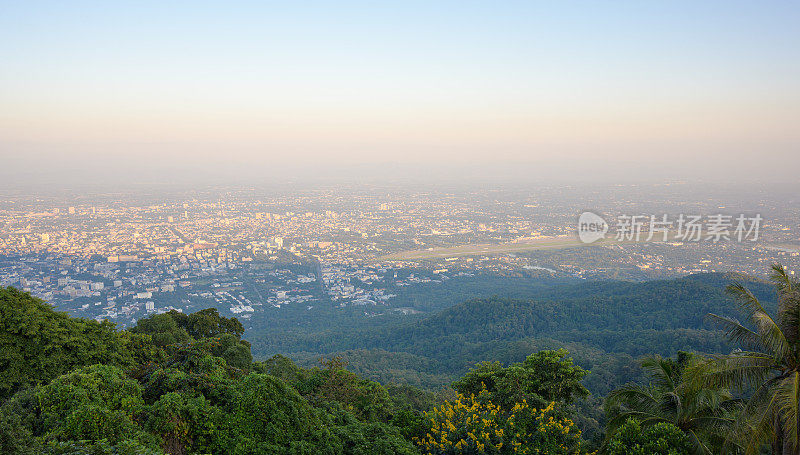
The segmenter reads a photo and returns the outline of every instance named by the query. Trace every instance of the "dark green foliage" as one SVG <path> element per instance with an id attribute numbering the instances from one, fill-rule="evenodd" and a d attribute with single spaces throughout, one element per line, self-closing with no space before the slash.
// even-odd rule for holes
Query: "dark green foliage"
<path id="1" fill-rule="evenodd" d="M 342 362 L 340 358 L 334 358 L 326 361 L 322 360 L 322 368 L 317 367 L 304 371 L 299 380 L 294 383 L 295 388 L 302 394 L 308 398 L 311 403 L 318 405 L 322 403 L 334 401 L 339 403 L 349 409 L 361 420 L 386 422 L 391 419 L 393 412 L 392 400 L 384 387 L 375 382 L 367 380 L 345 369 L 346 364 Z"/>
<path id="2" fill-rule="evenodd" d="M 267 360 L 262 362 L 254 362 L 253 367 L 253 371 L 257 373 L 266 374 L 276 377 L 287 383 L 294 383 L 300 379 L 301 375 L 301 370 L 292 360 L 284 356 L 278 354 Z"/>
<path id="3" fill-rule="evenodd" d="M 343 421 L 352 426 L 352 420 L 388 423 L 389 428 L 393 427 L 407 440 L 420 435 L 426 428 L 423 412 L 429 410 L 440 401 L 435 394 L 406 385 L 390 385 L 383 387 L 378 383 L 364 379 L 345 369 L 346 365 L 342 359 L 336 358 L 322 362 L 322 368 L 302 369 L 289 359 L 279 354 L 266 361 L 254 363 L 253 371 L 268 374 L 294 386 L 311 404 L 341 416 L 345 409 L 348 417 Z"/>
<path id="4" fill-rule="evenodd" d="M 154 402 L 158 397 L 171 392 L 197 394 L 201 394 L 213 400 L 221 402 L 225 400 L 226 387 L 230 386 L 236 377 L 240 377 L 241 373 L 227 367 L 223 358 L 206 355 L 181 364 L 174 363 L 163 367 L 156 367 L 147 374 L 139 378 L 145 389 L 144 396 L 148 403 Z"/>
<path id="5" fill-rule="evenodd" d="M 677 347 L 725 347 L 696 319 L 697 313 L 720 308 L 719 292 L 701 278 L 649 283 L 593 283 L 538 290 L 536 300 L 487 299 L 471 301 L 415 321 L 386 326 L 370 322 L 365 330 L 328 332 L 300 340 L 306 362 L 316 353 L 358 347 L 305 369 L 280 354 L 262 362 L 254 362 L 240 323 L 211 309 L 192 314 L 172 312 L 143 319 L 132 330 L 118 331 L 112 324 L 69 318 L 29 295 L 10 288 L 0 290 L 0 393 L 7 397 L 0 407 L 0 452 L 12 454 L 220 454 L 419 454 L 411 440 L 424 437 L 431 424 L 425 414 L 457 391 L 469 396 L 487 390 L 483 398 L 499 405 L 495 412 L 506 415 L 513 409 L 548 407 L 557 419 L 573 418 L 596 442 L 604 439 L 599 397 L 588 397 L 587 385 L 605 392 L 621 382 L 643 377 L 634 356 L 656 348 L 662 352 Z M 612 415 L 611 436 L 603 447 L 613 454 L 677 454 L 697 452 L 698 442 L 710 447 L 706 453 L 718 453 L 722 444 L 717 431 L 737 410 L 724 389 L 683 385 L 690 358 L 684 355 L 677 360 L 661 359 L 665 376 L 640 389 L 653 392 L 654 405 L 641 411 L 632 406 L 644 401 L 617 401 L 619 413 Z M 531 416 L 519 420 L 520 432 L 532 431 L 543 424 Z M 714 432 L 691 426 L 692 415 L 705 422 L 714 419 Z M 454 389 L 436 387 L 461 372 L 467 373 L 453 383 Z M 655 419 L 641 419 L 644 411 L 659 410 Z M 427 385 L 427 392 L 408 384 Z"/>
<path id="6" fill-rule="evenodd" d="M 442 372 L 443 366 L 438 362 L 429 358 L 404 352 L 391 352 L 380 349 L 372 349 L 368 350 L 349 350 L 336 353 L 336 357 L 341 357 L 347 364 L 347 369 L 361 376 L 383 384 L 396 383 L 403 383 L 426 389 L 435 389 L 452 382 L 452 376 Z M 306 366 L 316 361 L 319 356 L 313 357 L 301 355 L 297 357 L 306 359 Z"/>
<path id="7" fill-rule="evenodd" d="M 1 408 L 3 420 L 17 425 L 24 424 L 24 433 L 17 430 L 16 435 L 24 434 L 24 444 L 7 453 L 24 453 L 24 447 L 52 445 L 56 442 L 105 440 L 110 445 L 132 441 L 151 447 L 156 447 L 156 438 L 143 432 L 136 422 L 136 417 L 144 408 L 141 386 L 135 380 L 127 378 L 119 368 L 107 365 L 95 365 L 80 369 L 59 377 L 48 384 L 18 393 Z"/>
<path id="8" fill-rule="evenodd" d="M 190 393 L 183 393 L 169 392 L 162 395 L 147 409 L 145 427 L 148 431 L 161 437 L 165 451 L 175 453 L 180 453 L 187 448 L 201 453 L 215 442 L 216 436 L 214 431 L 220 419 L 216 408 L 202 395 L 194 395 Z"/>
<path id="9" fill-rule="evenodd" d="M 451 389 L 441 389 L 439 393 L 434 393 L 422 390 L 409 385 L 402 385 L 390 384 L 385 387 L 391 398 L 395 410 L 391 421 L 392 425 L 398 428 L 404 438 L 411 441 L 414 437 L 423 438 L 430 427 L 429 422 L 424 413 L 432 410 L 435 406 L 440 405 L 448 399 L 452 399 L 456 392 Z"/>
<path id="10" fill-rule="evenodd" d="M 232 334 L 223 334 L 223 335 L 211 338 L 202 339 L 193 344 L 193 348 L 202 351 L 206 354 L 224 359 L 229 366 L 243 370 L 249 370 L 252 364 L 252 357 L 249 344 Z M 178 348 L 183 350 L 183 347 Z"/>
<path id="11" fill-rule="evenodd" d="M 196 339 L 210 338 L 226 334 L 230 334 L 240 338 L 244 332 L 244 328 L 236 318 L 227 318 L 220 316 L 216 308 L 209 308 L 188 315 L 174 310 L 164 314 L 156 315 L 137 321 L 137 325 L 130 330 L 135 332 L 155 334 L 159 337 L 153 339 L 161 346 L 169 344 L 184 342 L 188 340 L 187 336 Z"/>
<path id="12" fill-rule="evenodd" d="M 409 441 L 403 438 L 399 429 L 386 423 L 366 421 L 357 417 L 355 407 L 335 400 L 317 400 L 315 407 L 281 380 L 271 375 L 251 374 L 235 384 L 235 397 L 229 410 L 223 434 L 234 435 L 232 440 L 222 439 L 222 446 L 236 447 L 232 453 L 320 453 L 365 455 L 370 454 L 410 454 L 417 453 Z"/>
<path id="13" fill-rule="evenodd" d="M 117 332 L 113 326 L 68 317 L 15 289 L 4 290 L 3 298 L 10 303 L 3 308 L 4 348 L 29 342 L 34 366 L 37 360 L 45 366 L 37 370 L 32 369 L 25 381 L 13 385 L 36 384 L 18 392 L 0 406 L 0 451 L 13 455 L 58 453 L 58 454 L 273 454 L 273 453 L 392 454 L 418 452 L 404 436 L 417 424 L 430 397 L 426 393 L 405 387 L 393 397 L 379 384 L 352 374 L 338 358 L 323 363 L 322 368 L 300 369 L 290 359 L 279 357 L 253 365 L 249 344 L 240 339 L 241 325 L 236 321 L 219 317 L 215 310 L 181 316 L 178 312 L 145 319 L 134 330 Z M 69 367 L 47 363 L 49 352 L 69 360 L 64 345 L 78 348 L 99 364 L 74 369 L 66 374 L 56 374 Z M 38 382 L 32 371 L 41 371 L 55 377 Z M 415 402 L 406 404 L 402 397 L 415 395 Z M 44 334 L 52 334 L 57 344 L 51 345 Z M 64 344 L 59 336 L 72 335 Z"/>
<path id="14" fill-rule="evenodd" d="M 72 318 L 63 313 L 56 312 L 46 303 L 14 288 L 0 288 L 0 399 L 7 397 L 22 388 L 41 383 L 46 383 L 58 376 L 79 367 L 98 363 L 127 367 L 134 365 L 136 356 L 141 357 L 141 349 L 134 347 L 142 341 L 134 337 L 120 336 L 111 323 Z"/>
<path id="15" fill-rule="evenodd" d="M 486 298 L 470 300 L 434 313 L 402 319 L 384 318 L 318 328 L 284 329 L 273 325 L 267 330 L 249 334 L 256 357 L 281 352 L 305 366 L 313 364 L 319 356 L 341 355 L 349 362 L 349 369 L 365 377 L 383 382 L 402 382 L 430 389 L 446 384 L 464 374 L 476 363 L 486 359 L 498 360 L 504 365 L 521 361 L 532 352 L 547 349 L 567 348 L 579 366 L 591 371 L 583 383 L 592 393 L 603 395 L 625 383 L 642 379 L 637 358 L 650 354 L 671 355 L 678 351 L 728 352 L 732 347 L 706 319 L 707 312 L 734 315 L 729 296 L 723 290 L 733 277 L 721 274 L 701 274 L 679 279 L 639 283 L 606 281 L 531 287 L 526 293 L 504 293 L 518 298 Z M 757 295 L 772 299 L 769 287 L 762 282 L 747 280 Z"/>
<path id="16" fill-rule="evenodd" d="M 133 440 L 126 440 L 116 444 L 111 444 L 105 440 L 97 441 L 81 441 L 59 442 L 48 444 L 47 448 L 41 448 L 39 453 L 46 453 L 52 455 L 159 455 L 164 452 L 152 449 Z"/>
<path id="17" fill-rule="evenodd" d="M 607 453 L 611 455 L 687 455 L 692 453 L 688 437 L 677 427 L 668 423 L 659 423 L 643 429 L 636 420 L 629 420 L 621 427 L 608 444 Z"/>
<path id="18" fill-rule="evenodd" d="M 364 422 L 358 419 L 351 413 L 342 408 L 340 404 L 334 403 L 327 407 L 326 414 L 333 436 L 341 443 L 342 453 L 357 455 L 369 455 L 374 454 L 387 455 L 398 454 L 409 455 L 419 453 L 412 444 L 402 434 L 402 430 L 396 426 L 378 422 Z"/>
<path id="19" fill-rule="evenodd" d="M 571 404 L 575 399 L 588 396 L 588 391 L 580 382 L 587 372 L 574 364 L 565 349 L 556 351 L 542 351 L 531 355 L 523 362 L 514 364 L 505 368 L 498 363 L 483 362 L 452 385 L 454 389 L 465 396 L 478 395 L 484 387 L 490 394 L 491 401 L 508 410 L 516 403 L 526 400 L 536 407 L 543 407 L 552 402 Z"/>
<path id="20" fill-rule="evenodd" d="M 435 394 L 429 391 L 422 390 L 415 387 L 403 384 L 387 384 L 386 389 L 396 409 L 407 409 L 417 411 L 427 411 L 432 409 L 435 405 L 440 404 L 443 400 Z"/>
<path id="21" fill-rule="evenodd" d="M 244 330 L 240 322 L 234 318 L 221 317 L 215 308 L 211 308 L 187 315 L 174 310 L 167 313 L 155 315 L 139 320 L 129 332 L 133 334 L 144 334 L 150 336 L 153 344 L 168 351 L 170 347 L 183 345 L 195 340 L 215 340 L 207 342 L 208 348 L 213 355 L 225 358 L 231 366 L 247 369 L 252 362 L 249 342 L 240 340 Z"/>
<path id="22" fill-rule="evenodd" d="M 133 333 L 138 333 L 151 335 L 154 344 L 159 347 L 164 347 L 169 345 L 188 342 L 191 338 L 185 329 L 179 326 L 172 314 L 167 313 L 155 315 L 139 320 L 135 326 L 129 330 Z"/>
<path id="23" fill-rule="evenodd" d="M 671 423 L 687 436 L 694 453 L 703 454 L 714 453 L 714 448 L 720 449 L 726 437 L 734 428 L 735 417 L 741 409 L 741 401 L 733 398 L 727 389 L 706 386 L 692 379 L 703 372 L 703 359 L 689 353 L 679 352 L 676 359 L 655 356 L 645 359 L 642 363 L 643 368 L 647 371 L 650 381 L 647 385 L 629 384 L 611 392 L 606 401 L 606 408 L 608 415 L 608 436 L 614 436 L 620 428 L 630 420 L 634 420 L 646 429 L 659 423 Z"/>
<path id="24" fill-rule="evenodd" d="M 226 444 L 233 448 L 233 453 L 287 453 L 291 450 L 309 450 L 314 447 L 324 446 L 327 440 L 331 438 L 314 410 L 299 394 L 277 378 L 268 375 L 250 374 L 234 386 L 236 397 L 233 402 L 226 423 L 226 432 L 234 439 Z"/>
<path id="25" fill-rule="evenodd" d="M 0 453 L 6 454 L 25 455 L 31 455 L 35 453 L 33 441 L 33 436 L 31 427 L 32 421 L 23 417 L 29 415 L 28 408 L 32 407 L 33 403 L 31 398 L 32 390 L 18 392 L 18 398 L 4 404 L 0 411 Z"/>
<path id="26" fill-rule="evenodd" d="M 496 392 L 500 395 L 508 393 L 504 390 L 498 390 L 498 381 L 505 375 L 505 369 L 499 361 L 492 362 L 485 361 L 478 364 L 464 376 L 452 384 L 453 388 L 461 394 L 466 396 L 477 395 L 485 388 L 491 393 Z M 494 399 L 499 399 L 499 396 Z"/>

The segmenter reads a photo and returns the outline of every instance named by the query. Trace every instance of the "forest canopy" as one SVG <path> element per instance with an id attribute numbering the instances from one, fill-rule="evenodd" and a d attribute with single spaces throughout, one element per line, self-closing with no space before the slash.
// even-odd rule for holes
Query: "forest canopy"
<path id="1" fill-rule="evenodd" d="M 608 453 L 613 454 L 753 453 L 797 451 L 800 430 L 797 425 L 800 369 L 796 362 L 800 285 L 778 265 L 771 272 L 778 305 L 771 304 L 761 283 L 741 282 L 728 286 L 728 297 L 702 304 L 709 336 L 728 338 L 716 354 L 676 349 L 670 357 L 654 353 L 635 358 L 628 352 L 605 351 L 591 341 L 595 332 L 583 328 L 599 315 L 574 313 L 582 305 L 613 304 L 622 301 L 594 283 L 585 288 L 596 295 L 594 300 L 575 295 L 561 307 L 551 302 L 494 299 L 465 302 L 470 312 L 454 307 L 424 320 L 394 329 L 378 342 L 431 349 L 432 357 L 374 349 L 320 357 L 315 366 L 302 367 L 283 354 L 255 361 L 241 323 L 210 308 L 187 315 L 176 311 L 151 316 L 122 331 L 110 323 L 75 318 L 55 311 L 46 303 L 14 288 L 0 288 L 0 452 L 11 454 L 299 454 L 535 453 L 554 454 Z M 455 378 L 448 369 L 435 378 L 454 377 L 443 386 L 419 387 L 401 379 L 381 382 L 359 375 L 367 359 L 387 366 L 400 359 L 406 372 L 436 375 L 436 365 L 461 365 L 468 357 L 430 362 L 461 342 L 454 354 L 469 352 L 470 341 L 484 357 Z M 713 294 L 706 281 L 680 280 L 671 282 L 676 309 Z M 666 282 L 630 287 L 628 292 L 651 296 L 627 322 L 634 331 L 645 330 L 645 310 L 656 307 Z M 575 330 L 586 330 L 587 344 L 535 337 L 541 330 L 554 335 L 553 321 L 568 317 Z M 601 359 L 588 368 L 563 347 L 574 347 L 584 359 L 598 354 Z M 600 376 L 617 385 L 601 393 Z M 512 362 L 506 348 L 525 356 Z M 744 323 L 733 317 L 738 304 Z M 545 348 L 557 340 L 562 349 Z M 675 318 L 694 318 L 684 313 Z"/>

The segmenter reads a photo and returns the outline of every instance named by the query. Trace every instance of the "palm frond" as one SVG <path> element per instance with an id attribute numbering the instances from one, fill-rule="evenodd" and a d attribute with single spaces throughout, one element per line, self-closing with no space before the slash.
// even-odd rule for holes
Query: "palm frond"
<path id="1" fill-rule="evenodd" d="M 704 387 L 717 388 L 728 388 L 741 390 L 758 386 L 769 377 L 775 366 L 775 359 L 768 354 L 746 351 L 727 355 L 714 357 L 707 362 L 705 374 L 698 378 Z"/>
<path id="2" fill-rule="evenodd" d="M 688 421 L 692 427 L 698 428 L 711 429 L 718 431 L 730 429 L 735 423 L 735 419 L 732 417 L 705 416 L 703 417 L 695 417 Z"/>
<path id="3" fill-rule="evenodd" d="M 787 377 L 781 379 L 776 388 L 775 398 L 784 433 L 789 437 L 784 439 L 784 443 L 790 444 L 795 451 L 800 447 L 800 439 L 797 434 L 800 429 L 798 425 L 798 418 L 800 418 L 800 372 L 795 371 Z"/>
<path id="4" fill-rule="evenodd" d="M 674 392 L 668 392 L 663 394 L 659 403 L 659 409 L 664 416 L 672 416 L 676 420 L 680 418 L 684 412 L 681 396 Z"/>
<path id="5" fill-rule="evenodd" d="M 699 367 L 689 377 L 695 386 L 735 388 L 742 391 L 755 389 L 744 407 L 740 403 L 723 401 L 709 414 L 706 410 L 693 414 L 693 423 L 721 426 L 739 411 L 737 421 L 730 431 L 722 448 L 736 450 L 736 446 L 743 448 L 746 454 L 758 454 L 763 444 L 779 440 L 796 454 L 800 448 L 800 283 L 789 276 L 782 266 L 775 264 L 769 277 L 778 290 L 778 313 L 775 319 L 769 315 L 755 295 L 741 283 L 737 282 L 727 287 L 727 292 L 737 300 L 752 324 L 752 330 L 735 319 L 716 315 L 708 315 L 725 333 L 729 340 L 752 351 L 714 357 Z M 712 394 L 696 398 L 711 403 L 716 399 Z"/>
<path id="6" fill-rule="evenodd" d="M 786 270 L 780 264 L 774 264 L 770 276 L 771 281 L 775 284 L 778 291 L 778 300 L 779 320 L 781 328 L 785 336 L 791 343 L 796 344 L 800 343 L 800 289 L 798 289 L 798 283 L 790 277 Z"/>
<path id="7" fill-rule="evenodd" d="M 710 319 L 725 332 L 726 338 L 734 344 L 743 345 L 750 349 L 764 349 L 766 348 L 760 335 L 742 325 L 738 320 L 710 313 L 706 316 Z"/>
<path id="8" fill-rule="evenodd" d="M 708 455 L 713 454 L 711 450 L 695 432 L 695 431 L 689 429 L 684 432 L 687 434 L 696 454 L 701 455 Z"/>
<path id="9" fill-rule="evenodd" d="M 749 398 L 741 412 L 734 431 L 730 432 L 727 439 L 730 444 L 739 445 L 746 448 L 750 446 L 757 446 L 770 440 L 774 435 L 774 429 L 770 426 L 774 424 L 774 416 L 770 407 L 774 392 L 775 385 L 779 383 L 780 378 L 773 377 L 761 384 Z M 764 416 L 771 416 L 773 420 L 769 420 Z"/>
<path id="10" fill-rule="evenodd" d="M 760 451 L 761 445 L 764 443 L 774 439 L 776 435 L 775 428 L 777 412 L 777 399 L 774 392 L 765 403 L 758 408 L 758 412 L 745 415 L 750 419 L 745 420 L 744 425 L 744 430 L 745 442 L 744 446 L 746 455 L 757 455 Z"/>
<path id="11" fill-rule="evenodd" d="M 793 280 L 782 265 L 776 263 L 771 266 L 772 271 L 769 276 L 771 281 L 775 284 L 780 292 L 792 292 L 795 284 Z"/>
<path id="12" fill-rule="evenodd" d="M 791 348 L 785 336 L 780 328 L 764 309 L 758 299 L 750 290 L 740 283 L 735 283 L 727 287 L 727 292 L 733 296 L 739 301 L 742 308 L 746 311 L 750 319 L 756 327 L 756 331 L 759 335 L 763 344 L 777 357 L 785 357 L 791 354 Z"/>
<path id="13" fill-rule="evenodd" d="M 726 292 L 739 301 L 741 307 L 746 310 L 749 315 L 755 312 L 767 313 L 756 296 L 745 286 L 740 282 L 734 282 L 726 287 Z"/>
<path id="14" fill-rule="evenodd" d="M 652 388 L 634 384 L 629 384 L 615 390 L 608 395 L 605 402 L 605 406 L 608 413 L 617 409 L 629 409 L 653 413 L 658 412 L 660 400 L 660 393 Z"/>
<path id="15" fill-rule="evenodd" d="M 656 387 L 665 390 L 673 390 L 676 386 L 677 381 L 679 381 L 681 373 L 680 368 L 674 360 L 667 358 L 666 359 L 658 355 L 654 355 L 643 360 L 641 364 L 643 369 L 647 372 L 652 384 Z"/>

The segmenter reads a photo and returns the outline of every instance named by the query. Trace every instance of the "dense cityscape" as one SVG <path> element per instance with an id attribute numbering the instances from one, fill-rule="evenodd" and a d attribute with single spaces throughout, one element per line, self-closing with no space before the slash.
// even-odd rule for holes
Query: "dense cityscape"
<path id="1" fill-rule="evenodd" d="M 126 193 L 66 194 L 51 196 L 8 195 L 0 203 L 0 282 L 18 287 L 75 314 L 127 325 L 148 314 L 172 310 L 191 311 L 211 306 L 245 320 L 268 309 L 332 305 L 336 308 L 363 307 L 364 314 L 415 313 L 398 298 L 409 287 L 435 287 L 448 280 L 480 274 L 494 276 L 640 280 L 677 277 L 699 272 L 738 272 L 762 275 L 770 263 L 780 262 L 791 268 L 798 266 L 797 206 L 786 200 L 774 200 L 719 191 L 705 201 L 691 202 L 690 187 L 679 184 L 599 188 L 545 187 L 525 189 L 430 189 L 414 192 L 388 187 L 335 187 L 303 191 L 294 189 L 210 188 L 204 191 L 172 189 L 139 189 Z M 581 245 L 568 241 L 576 237 L 576 216 L 587 207 L 606 214 L 611 221 L 617 213 L 679 213 L 759 213 L 764 219 L 758 239 L 685 242 L 675 240 Z"/>

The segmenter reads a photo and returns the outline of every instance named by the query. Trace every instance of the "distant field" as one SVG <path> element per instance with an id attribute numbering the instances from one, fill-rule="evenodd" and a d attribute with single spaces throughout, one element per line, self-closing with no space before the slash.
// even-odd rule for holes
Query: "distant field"
<path id="1" fill-rule="evenodd" d="M 572 236 L 555 237 L 527 240 L 523 242 L 496 244 L 473 244 L 444 248 L 438 248 L 406 251 L 380 257 L 379 260 L 420 260 L 438 258 L 480 255 L 490 255 L 535 250 L 569 248 L 587 245 Z M 604 239 L 591 244 L 618 243 Z"/>
<path id="2" fill-rule="evenodd" d="M 574 236 L 564 236 L 535 239 L 527 239 L 517 242 L 497 244 L 472 244 L 443 248 L 437 248 L 405 251 L 379 257 L 377 261 L 408 261 L 465 256 L 492 255 L 537 250 L 571 248 L 584 246 L 611 245 L 619 245 L 648 242 L 647 233 L 643 232 L 640 241 L 630 240 L 617 241 L 613 234 L 590 244 L 583 243 Z M 792 244 L 782 244 L 764 245 L 756 243 L 755 245 L 768 249 L 794 253 L 800 252 L 800 246 Z M 672 229 L 669 233 L 667 242 L 682 242 L 675 237 L 676 232 Z M 656 243 L 663 243 L 660 239 L 660 232 L 652 242 Z M 701 236 L 704 240 L 708 233 L 702 232 Z"/>
<path id="3" fill-rule="evenodd" d="M 777 244 L 765 245 L 763 247 L 768 250 L 779 251 L 790 253 L 796 253 L 800 252 L 800 246 L 793 244 L 786 243 Z"/>

